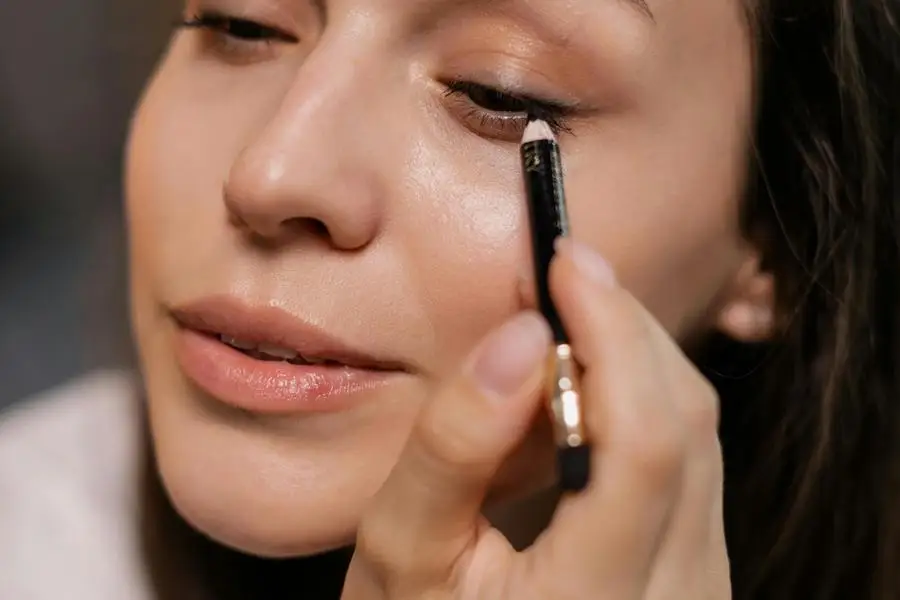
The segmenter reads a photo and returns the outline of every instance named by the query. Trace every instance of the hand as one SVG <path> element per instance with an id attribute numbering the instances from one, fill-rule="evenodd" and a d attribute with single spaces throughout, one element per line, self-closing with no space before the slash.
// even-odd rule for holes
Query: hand
<path id="1" fill-rule="evenodd" d="M 588 428 L 594 444 L 591 485 L 582 493 L 563 498 L 549 527 L 529 549 L 519 553 L 481 517 L 481 503 L 500 464 L 526 436 L 539 407 L 542 366 L 551 339 L 545 322 L 532 312 L 520 315 L 486 337 L 455 379 L 447 383 L 424 407 L 400 459 L 362 520 L 342 600 L 589 600 L 724 600 L 732 598 L 722 519 L 722 460 L 717 436 L 718 402 L 715 392 L 668 335 L 633 297 L 617 286 L 610 270 L 592 250 L 563 240 L 551 272 L 551 289 L 578 359 L 585 369 L 581 388 Z"/>

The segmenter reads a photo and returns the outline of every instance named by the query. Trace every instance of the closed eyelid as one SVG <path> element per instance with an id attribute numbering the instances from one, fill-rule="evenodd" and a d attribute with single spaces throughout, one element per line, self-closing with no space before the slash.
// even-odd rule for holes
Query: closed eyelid
<path id="1" fill-rule="evenodd" d="M 461 80 L 454 80 L 445 83 L 446 88 L 444 92 L 450 112 L 455 114 L 469 129 L 475 133 L 500 140 L 516 142 L 520 139 L 529 120 L 536 117 L 545 120 L 556 133 L 573 133 L 568 121 L 572 117 L 577 116 L 578 111 L 551 103 L 544 104 L 525 95 L 480 84 Z"/>
<path id="2" fill-rule="evenodd" d="M 268 27 L 294 33 L 301 31 L 304 21 L 310 17 L 292 6 L 290 10 L 277 0 L 252 1 L 244 0 L 194 0 L 189 2 L 185 10 L 186 15 L 195 15 L 199 13 L 213 13 L 232 18 L 255 22 Z M 302 2 L 308 9 L 313 8 L 317 23 L 320 27 L 323 22 L 321 13 L 306 2 Z"/>

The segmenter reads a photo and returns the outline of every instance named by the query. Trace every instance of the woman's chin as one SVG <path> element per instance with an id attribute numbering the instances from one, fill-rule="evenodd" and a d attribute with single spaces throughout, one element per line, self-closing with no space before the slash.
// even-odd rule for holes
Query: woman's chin
<path id="1" fill-rule="evenodd" d="M 313 556 L 351 545 L 354 541 L 357 519 L 351 519 L 349 525 L 332 522 L 298 531 L 278 528 L 264 518 L 240 518 L 230 522 L 217 521 L 210 519 L 210 513 L 202 508 L 192 511 L 187 506 L 181 506 L 176 503 L 175 508 L 193 528 L 219 544 L 248 555 L 264 558 L 279 559 Z"/>
<path id="2" fill-rule="evenodd" d="M 278 438 L 219 427 L 159 428 L 154 431 L 157 465 L 164 488 L 175 510 L 195 529 L 223 545 L 257 556 L 279 558 L 314 555 L 352 543 L 359 521 L 367 503 L 382 485 L 396 459 L 393 452 L 375 453 L 357 447 L 353 440 L 335 440 L 330 448 L 293 440 L 280 446 Z"/>
<path id="3" fill-rule="evenodd" d="M 370 411 L 363 416 L 338 414 L 323 417 L 270 419 L 215 407 L 207 400 L 178 387 L 152 389 L 148 393 L 149 422 L 156 465 L 165 490 L 174 508 L 190 526 L 218 543 L 254 556 L 282 558 L 314 555 L 352 544 L 364 508 L 382 485 L 396 461 L 408 433 L 413 411 Z"/>
<path id="4" fill-rule="evenodd" d="M 163 480 L 174 509 L 194 529 L 220 544 L 243 553 L 264 558 L 290 558 L 316 555 L 352 544 L 361 513 L 362 503 L 350 502 L 348 498 L 306 497 L 298 501 L 275 498 L 259 498 L 259 491 L 247 488 L 224 491 L 221 484 L 212 489 L 199 482 L 185 482 L 163 469 Z"/>

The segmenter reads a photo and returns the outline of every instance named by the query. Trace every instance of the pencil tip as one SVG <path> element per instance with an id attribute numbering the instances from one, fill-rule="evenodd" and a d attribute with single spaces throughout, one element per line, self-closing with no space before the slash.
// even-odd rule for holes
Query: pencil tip
<path id="1" fill-rule="evenodd" d="M 540 140 L 551 140 L 555 141 L 554 133 L 548 123 L 543 120 L 537 119 L 530 122 L 525 129 L 522 141 L 523 144 Z"/>

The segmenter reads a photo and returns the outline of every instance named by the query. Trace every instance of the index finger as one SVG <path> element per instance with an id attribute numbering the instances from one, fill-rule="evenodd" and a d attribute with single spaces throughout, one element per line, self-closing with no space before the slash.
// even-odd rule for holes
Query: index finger
<path id="1" fill-rule="evenodd" d="M 528 553 L 534 569 L 544 577 L 573 586 L 581 592 L 621 594 L 625 597 L 637 597 L 642 592 L 679 493 L 686 442 L 677 411 L 669 395 L 672 360 L 682 360 L 675 349 L 666 346 L 665 337 L 631 296 L 618 287 L 592 251 L 565 242 L 560 244 L 558 258 L 552 267 L 551 284 L 555 301 L 569 333 L 574 352 L 584 368 L 582 398 L 587 428 L 593 443 L 591 482 L 584 493 L 564 498 L 547 533 Z"/>
<path id="2" fill-rule="evenodd" d="M 358 551 L 371 567 L 395 578 L 431 579 L 446 576 L 464 550 L 471 547 L 481 520 L 481 505 L 490 481 L 502 462 L 527 432 L 539 405 L 540 370 L 550 337 L 546 323 L 535 313 L 523 313 L 486 337 L 460 374 L 444 385 L 424 406 L 398 462 L 361 523 L 358 535 Z"/>

